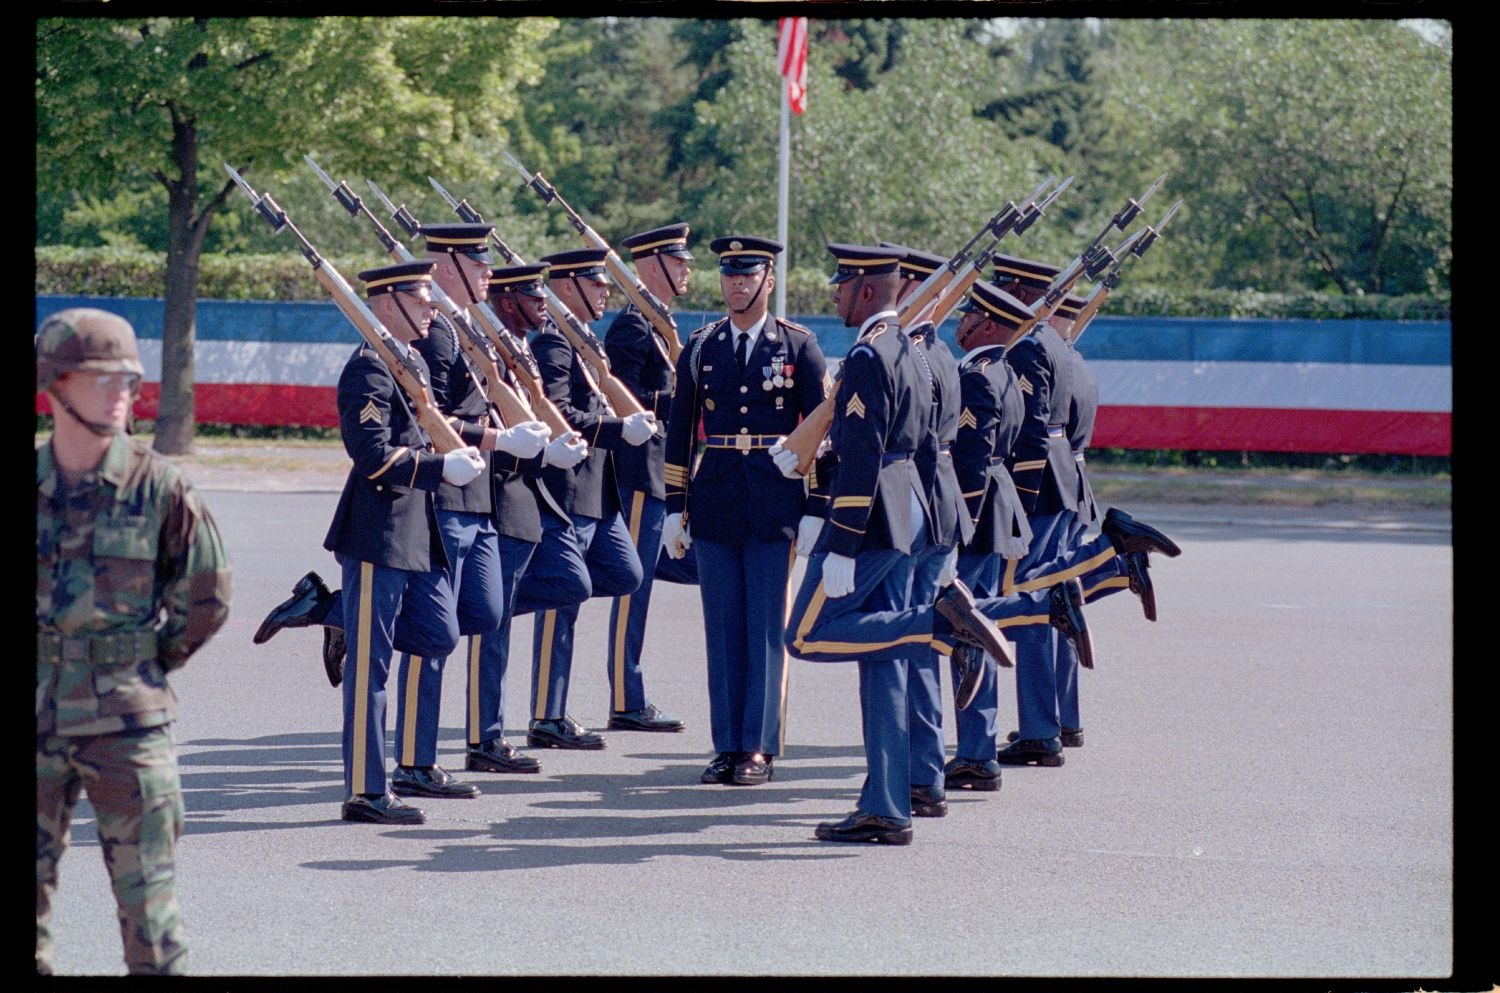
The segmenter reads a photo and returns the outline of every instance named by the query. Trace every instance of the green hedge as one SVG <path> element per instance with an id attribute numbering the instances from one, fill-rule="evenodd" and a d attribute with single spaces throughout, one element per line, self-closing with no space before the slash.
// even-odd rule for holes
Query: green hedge
<path id="1" fill-rule="evenodd" d="M 1265 318 L 1451 320 L 1451 295 L 1394 297 L 1313 293 L 1269 293 L 1251 289 L 1170 289 L 1126 284 L 1112 295 L 1103 313 L 1134 316 L 1261 317 Z M 36 294 L 155 297 L 163 294 L 165 255 L 114 248 L 81 248 L 46 246 L 35 248 Z M 327 297 L 304 258 L 291 248 L 284 253 L 257 255 L 202 255 L 200 262 L 199 297 L 207 299 L 246 300 L 321 300 Z M 803 268 L 790 271 L 787 282 L 787 312 L 793 314 L 832 314 L 832 293 L 825 270 Z M 716 266 L 701 257 L 686 294 L 676 305 L 681 310 L 715 311 L 722 308 Z M 355 257 L 341 256 L 329 260 L 351 282 L 357 272 L 383 263 L 383 256 L 373 255 Z"/>

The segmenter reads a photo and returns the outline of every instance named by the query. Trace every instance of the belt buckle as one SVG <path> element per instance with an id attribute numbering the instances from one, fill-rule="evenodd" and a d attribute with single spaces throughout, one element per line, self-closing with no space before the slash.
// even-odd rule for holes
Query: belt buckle
<path id="1" fill-rule="evenodd" d="M 747 453 L 752 450 L 751 437 L 743 434 L 734 436 L 735 443 L 733 448 L 742 453 Z"/>

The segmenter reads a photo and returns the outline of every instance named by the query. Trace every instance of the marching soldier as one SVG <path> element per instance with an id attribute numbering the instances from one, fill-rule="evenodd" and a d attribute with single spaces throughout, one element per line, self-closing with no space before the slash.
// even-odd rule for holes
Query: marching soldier
<path id="1" fill-rule="evenodd" d="M 536 333 L 531 342 L 546 394 L 590 447 L 590 456 L 571 471 L 549 466 L 543 473 L 544 484 L 567 514 L 586 565 L 586 579 L 590 596 L 615 597 L 635 591 L 642 579 L 641 565 L 621 513 L 612 452 L 645 443 L 655 431 L 655 418 L 648 410 L 622 418 L 610 413 L 584 365 L 564 335 L 550 323 Z M 571 749 L 603 749 L 604 738 L 586 730 L 566 712 L 578 602 L 558 603 L 551 588 L 554 578 L 534 569 L 521 597 L 520 612 L 537 611 L 533 643 L 533 710 L 527 738 L 532 746 Z M 546 255 L 548 283 L 566 308 L 585 324 L 601 319 L 609 292 L 603 261 L 607 250 L 588 248 Z M 565 581 L 571 584 L 577 576 L 570 569 Z"/>
<path id="2" fill-rule="evenodd" d="M 1094 558 L 1071 564 L 1085 546 L 1070 550 L 1065 542 L 1079 509 L 1078 471 L 1066 430 L 1073 389 L 1066 344 L 1048 323 L 1040 322 L 1008 342 L 1004 357 L 1016 374 L 1025 404 L 1025 416 L 1009 460 L 1012 476 L 1028 515 L 1033 540 L 1024 559 L 1008 562 L 1001 592 L 1024 592 L 1070 571 L 1075 577 L 1105 564 L 1118 553 L 1159 551 L 1174 557 L 1181 552 L 1164 534 L 1112 509 L 1102 530 L 1109 547 Z M 1077 664 L 1092 668 L 1092 649 L 1086 642 L 1078 644 L 1078 660 L 1070 665 L 1071 655 L 1058 655 L 1056 637 L 1041 629 L 1029 628 L 1016 631 L 1019 729 L 1009 745 L 996 755 L 999 763 L 1062 766 L 1063 733 L 1082 743 L 1077 701 Z M 1059 270 L 1057 266 L 1009 256 L 996 256 L 994 284 L 1028 306 L 1040 299 Z M 1059 561 L 1067 567 L 1058 573 Z"/>
<path id="3" fill-rule="evenodd" d="M 643 572 L 642 584 L 635 592 L 615 599 L 610 616 L 608 661 L 613 691 L 609 729 L 674 732 L 684 728 L 682 720 L 661 712 L 646 700 L 641 683 L 641 655 L 652 588 L 659 570 L 676 581 L 695 582 L 693 554 L 678 561 L 662 554 L 661 533 L 666 510 L 664 476 L 666 433 L 660 430 L 641 446 L 615 452 L 616 472 L 627 523 Z M 645 408 L 665 427 L 673 396 L 673 366 L 661 336 L 633 303 L 618 312 L 604 340 L 612 372 L 625 384 Z M 630 251 L 641 281 L 656 299 L 665 302 L 686 292 L 693 255 L 685 248 L 690 226 L 680 223 L 652 229 L 624 238 L 620 244 Z"/>
<path id="4" fill-rule="evenodd" d="M 936 333 L 929 305 L 907 327 L 912 353 L 932 387 L 931 418 L 914 457 L 930 513 L 930 540 L 924 550 L 914 556 L 912 592 L 913 604 L 933 603 L 944 580 L 958 575 L 958 549 L 969 541 L 974 531 L 956 474 L 952 447 L 958 432 L 960 397 L 959 370 L 952 352 Z M 944 816 L 947 810 L 944 769 L 945 762 L 939 656 L 929 649 L 910 658 L 908 682 L 912 810 L 913 816 Z M 882 243 L 900 253 L 898 309 L 913 295 L 921 283 L 947 261 L 931 253 Z"/>
<path id="5" fill-rule="evenodd" d="M 529 459 L 498 453 L 492 456 L 495 518 L 506 606 L 499 627 L 491 634 L 470 638 L 468 695 L 466 712 L 467 744 L 465 769 L 472 772 L 535 774 L 542 770 L 538 759 L 521 753 L 504 737 L 505 681 L 509 661 L 511 621 L 520 607 L 522 580 L 548 575 L 554 602 L 581 603 L 589 594 L 587 569 L 570 521 L 540 478 L 546 466 L 567 472 L 587 457 L 588 447 L 571 430 L 550 442 L 539 457 Z M 541 282 L 546 264 L 499 267 L 490 271 L 490 304 L 527 354 L 526 335 L 546 322 Z"/>
<path id="6" fill-rule="evenodd" d="M 958 574 L 980 597 L 998 594 L 1003 560 L 1020 560 L 1029 549 L 1031 533 L 1021 502 L 1005 463 L 1024 418 L 1024 405 L 1014 372 L 1003 359 L 1004 344 L 1032 319 L 1024 304 L 989 283 L 977 281 L 963 307 L 955 338 L 966 353 L 960 368 L 960 403 L 953 459 L 966 508 L 964 515 L 972 521 L 972 536 L 959 553 Z M 986 655 L 974 703 L 956 711 L 957 744 L 954 758 L 945 766 L 945 785 L 950 789 L 999 790 L 1002 770 L 995 758 L 998 748 L 998 670 L 996 658 Z"/>
<path id="7" fill-rule="evenodd" d="M 184 811 L 171 726 L 177 703 L 165 675 L 181 667 L 221 627 L 227 616 L 232 582 L 229 562 L 212 517 L 179 469 L 124 433 L 143 375 L 134 331 L 124 319 L 101 310 L 74 307 L 45 320 L 36 341 L 37 388 L 48 393 L 54 412 L 54 434 L 36 452 L 37 510 L 37 764 L 37 972 L 52 973 L 52 902 L 74 807 L 86 789 L 113 890 L 129 973 L 178 974 L 186 970 L 186 939 L 175 887 L 175 847 L 183 826 Z"/>
<path id="8" fill-rule="evenodd" d="M 443 454 L 432 452 L 407 398 L 373 348 L 362 342 L 341 373 L 337 397 L 342 440 L 353 463 L 324 543 L 341 565 L 343 587 L 331 593 L 316 573 L 308 573 L 295 585 L 292 596 L 270 612 L 252 639 L 259 645 L 284 628 L 320 624 L 342 630 L 346 648 L 335 634 L 325 631 L 325 662 L 331 682 L 343 687 L 344 719 L 342 742 L 347 798 L 340 813 L 344 820 L 391 824 L 423 824 L 426 815 L 388 790 L 385 766 L 385 691 L 393 650 L 420 658 L 446 658 L 458 644 L 459 630 L 451 589 L 444 590 L 451 566 L 435 511 L 434 496 L 441 483 L 462 487 L 480 475 L 485 463 L 473 445 Z M 430 259 L 384 266 L 359 273 L 371 311 L 429 380 L 425 362 L 412 346 L 427 334 L 433 318 L 430 288 L 436 261 Z M 341 660 L 346 654 L 355 667 L 353 678 L 346 678 Z"/>
<path id="9" fill-rule="evenodd" d="M 898 258 L 892 249 L 849 245 L 829 245 L 838 265 L 834 278 L 836 307 L 845 324 L 861 331 L 843 364 L 830 432 L 832 453 L 820 460 L 819 474 L 830 471 L 828 517 L 814 548 L 786 627 L 785 642 L 793 655 L 811 661 L 858 661 L 867 775 L 856 810 L 841 821 L 818 825 L 819 840 L 908 844 L 912 838 L 908 682 L 908 657 L 928 647 L 950 656 L 958 642 L 970 642 L 998 656 L 1006 652 L 996 625 L 1057 625 L 1087 637 L 1076 590 L 1066 583 L 1051 591 L 976 604 L 964 585 L 948 577 L 933 604 L 909 605 L 911 549 L 922 542 L 926 500 L 913 458 L 928 424 L 929 386 L 917 382 L 907 337 L 894 325 Z M 976 657 L 967 654 L 954 694 L 965 704 L 971 698 L 979 669 Z"/>
<path id="10" fill-rule="evenodd" d="M 437 314 L 427 334 L 413 345 L 426 361 L 435 403 L 454 425 L 462 439 L 479 447 L 486 469 L 462 487 L 441 483 L 435 495 L 435 513 L 448 563 L 447 571 L 421 574 L 407 592 L 417 602 L 450 600 L 459 635 L 482 639 L 496 632 L 508 610 L 506 577 L 494 515 L 492 453 L 520 460 L 534 459 L 548 442 L 548 427 L 536 420 L 498 428 L 489 420 L 489 403 L 460 347 L 456 329 L 444 315 Z M 459 782 L 437 764 L 436 754 L 444 657 L 416 658 L 403 653 L 399 670 L 395 744 L 397 765 L 390 782 L 397 796 L 476 798 L 479 792 L 473 784 Z M 427 243 L 427 259 L 436 263 L 432 278 L 460 309 L 487 300 L 490 275 L 487 242 L 493 224 L 424 225 L 419 232 Z M 477 698 L 478 653 L 471 641 L 468 671 L 470 700 Z M 512 560 L 509 575 L 517 573 Z"/>
<path id="11" fill-rule="evenodd" d="M 809 550 L 821 523 L 822 501 L 809 497 L 804 481 L 782 478 L 767 450 L 824 400 L 826 363 L 815 337 L 807 329 L 767 313 L 774 284 L 773 262 L 783 245 L 768 239 L 739 235 L 716 238 L 709 247 L 719 257 L 720 281 L 728 315 L 695 331 L 678 358 L 665 455 L 666 517 L 662 534 L 663 547 L 675 559 L 695 549 L 704 615 L 713 758 L 700 777 L 702 782 L 754 786 L 774 776 L 774 758 L 783 752 L 788 668 L 783 641 L 789 578 L 797 547 Z M 694 467 L 693 457 L 700 422 L 707 437 L 702 460 Z"/>

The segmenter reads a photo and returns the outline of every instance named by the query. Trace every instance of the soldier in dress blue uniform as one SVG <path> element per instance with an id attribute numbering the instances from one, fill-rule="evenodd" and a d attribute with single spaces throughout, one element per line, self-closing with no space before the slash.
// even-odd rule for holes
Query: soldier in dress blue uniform
<path id="1" fill-rule="evenodd" d="M 774 758 L 782 753 L 789 668 L 782 643 L 790 572 L 799 539 L 809 544 L 821 525 L 822 501 L 809 497 L 805 482 L 782 477 L 767 450 L 824 400 L 826 364 L 815 337 L 807 329 L 767 313 L 775 279 L 772 264 L 784 246 L 769 239 L 737 235 L 714 239 L 709 248 L 719 256 L 720 280 L 728 315 L 695 331 L 678 358 L 665 457 L 666 516 L 661 540 L 669 555 L 679 558 L 691 547 L 696 553 L 704 615 L 713 758 L 700 777 L 703 783 L 759 785 L 774 776 Z M 699 423 L 708 439 L 700 462 L 693 464 Z"/>
<path id="2" fill-rule="evenodd" d="M 957 574 L 958 548 L 968 542 L 973 532 L 955 470 L 952 447 L 957 434 L 960 403 L 959 370 L 952 352 L 939 336 L 931 318 L 936 300 L 907 323 L 906 331 L 912 345 L 911 353 L 932 385 L 931 421 L 914 456 L 929 509 L 929 541 L 924 549 L 913 556 L 912 603 L 934 603 L 940 587 Z M 912 809 L 913 816 L 945 816 L 947 809 L 944 774 L 945 756 L 939 654 L 929 649 L 909 659 L 908 683 Z M 897 310 L 913 295 L 921 283 L 947 261 L 936 254 L 882 242 L 882 247 L 892 247 L 900 254 Z"/>
<path id="3" fill-rule="evenodd" d="M 655 416 L 648 410 L 621 418 L 612 414 L 571 344 L 555 326 L 548 323 L 530 341 L 548 397 L 591 449 L 589 457 L 573 469 L 546 468 L 542 479 L 570 519 L 579 549 L 583 552 L 590 596 L 613 597 L 633 592 L 642 582 L 641 565 L 622 515 L 612 453 L 624 447 L 645 444 L 656 430 Z M 603 749 L 603 737 L 588 731 L 566 713 L 578 603 L 555 603 L 554 577 L 535 568 L 522 591 L 521 610 L 536 610 L 533 656 L 533 709 L 527 739 L 532 746 L 577 749 Z M 548 283 L 561 301 L 581 322 L 588 324 L 602 317 L 609 290 L 603 261 L 607 250 L 588 248 L 546 255 Z M 562 580 L 569 585 L 576 578 L 570 567 Z"/>
<path id="4" fill-rule="evenodd" d="M 436 315 L 427 335 L 413 346 L 427 362 L 434 400 L 463 439 L 476 445 L 486 462 L 485 471 L 462 487 L 441 484 L 435 497 L 436 515 L 450 567 L 440 583 L 420 580 L 407 590 L 408 598 L 451 596 L 460 635 L 482 638 L 495 632 L 507 612 L 507 570 L 502 561 L 495 522 L 491 454 L 534 460 L 547 443 L 549 430 L 535 419 L 500 428 L 490 417 L 490 404 L 458 343 L 458 331 L 443 314 Z M 441 798 L 478 796 L 477 787 L 457 781 L 437 764 L 436 753 L 444 657 L 418 658 L 402 654 L 399 672 L 395 745 L 397 766 L 391 777 L 392 790 L 399 795 Z M 428 259 L 437 263 L 432 276 L 444 293 L 462 310 L 487 299 L 490 274 L 487 249 L 490 223 L 425 225 L 419 231 L 427 242 Z M 470 698 L 474 699 L 478 655 L 472 642 L 469 654 Z"/>
<path id="5" fill-rule="evenodd" d="M 958 576 L 980 596 L 997 595 L 1004 562 L 1022 559 L 1029 549 L 1031 533 L 1021 501 L 1005 463 L 1024 419 L 1025 408 L 1015 374 L 1002 357 L 1005 343 L 1033 320 L 1025 304 L 989 283 L 977 281 L 963 307 L 955 338 L 966 353 L 960 368 L 961 405 L 952 455 L 968 518 L 973 522 L 972 536 L 959 552 Z M 996 658 L 987 655 L 974 703 L 956 711 L 957 745 L 954 758 L 945 766 L 945 785 L 950 789 L 999 790 L 1002 770 L 995 758 L 998 748 L 998 670 Z"/>
<path id="6" fill-rule="evenodd" d="M 1006 652 L 996 624 L 1047 626 L 1054 622 L 1086 631 L 1071 587 L 976 605 L 962 583 L 947 581 L 933 604 L 909 604 L 911 550 L 925 541 L 926 497 L 913 457 L 929 428 L 931 385 L 920 379 L 907 336 L 894 323 L 899 257 L 889 248 L 835 244 L 828 247 L 837 261 L 835 303 L 845 325 L 860 328 L 859 338 L 843 362 L 830 433 L 831 451 L 820 459 L 816 472 L 828 481 L 829 509 L 787 624 L 786 643 L 792 654 L 811 661 L 858 661 L 867 775 L 857 809 L 840 822 L 820 824 L 815 835 L 822 840 L 908 844 L 912 837 L 907 659 L 918 649 L 953 654 L 955 642 L 968 640 L 997 655 Z M 972 659 L 955 692 L 963 703 L 971 695 L 978 662 Z"/>
<path id="7" fill-rule="evenodd" d="M 467 737 L 466 770 L 496 773 L 538 774 L 542 766 L 536 758 L 522 754 L 504 737 L 505 681 L 509 661 L 511 622 L 521 605 L 521 581 L 541 576 L 553 604 L 580 604 L 589 597 L 588 571 L 569 517 L 547 489 L 541 475 L 548 466 L 567 472 L 588 456 L 587 445 L 570 430 L 551 441 L 539 457 L 524 459 L 498 452 L 491 458 L 494 471 L 494 510 L 507 608 L 495 633 L 470 639 L 470 675 L 466 717 Z M 546 324 L 545 298 L 541 288 L 546 263 L 498 267 L 490 272 L 490 303 L 504 325 L 518 338 L 521 350 L 530 355 L 525 336 Z M 507 380 L 519 388 L 513 374 L 506 368 Z"/>
<path id="8" fill-rule="evenodd" d="M 385 764 L 385 689 L 393 648 L 425 658 L 446 657 L 458 643 L 457 616 L 438 611 L 453 598 L 416 599 L 403 611 L 407 592 L 450 567 L 434 508 L 434 495 L 443 482 L 460 487 L 478 476 L 485 465 L 473 446 L 442 454 L 432 452 L 408 401 L 389 370 L 371 347 L 362 344 L 345 366 L 337 390 L 341 436 L 353 463 L 324 544 L 339 559 L 343 576 L 342 612 L 352 673 L 343 683 L 344 710 L 343 751 L 347 799 L 342 808 L 343 819 L 384 823 L 422 823 L 426 816 L 388 791 Z M 434 263 L 426 260 L 381 267 L 360 273 L 372 312 L 398 342 L 408 347 L 426 335 L 431 320 L 430 285 Z M 412 351 L 412 361 L 426 372 L 420 355 Z"/>
<path id="9" fill-rule="evenodd" d="M 1076 561 L 1088 546 L 1069 547 L 1067 540 L 1079 511 L 1078 469 L 1066 431 L 1073 391 L 1068 346 L 1050 325 L 1041 321 L 1009 343 L 1004 356 L 1016 374 L 1025 404 L 1025 417 L 1008 462 L 1034 537 L 1026 558 L 1009 563 L 1002 581 L 1002 592 L 1021 591 L 1055 581 L 1059 573 L 1079 575 L 1107 565 L 1118 552 L 1158 550 L 1174 556 L 1181 551 L 1160 532 L 1112 510 L 1101 537 L 1109 547 Z M 1077 701 L 1077 665 L 1092 666 L 1092 648 L 1085 642 L 1079 644 L 1078 659 L 1058 654 L 1056 636 L 1039 629 L 1017 631 L 1017 687 L 1019 728 L 1009 745 L 996 755 L 1001 764 L 1063 765 L 1061 733 L 1080 734 Z M 1043 296 L 1059 267 L 1011 256 L 996 256 L 994 284 L 1029 306 Z M 1123 571 L 1123 561 L 1113 568 Z"/>
<path id="10" fill-rule="evenodd" d="M 666 511 L 664 473 L 667 418 L 673 397 L 674 370 L 664 338 L 633 303 L 618 312 L 604 341 L 612 372 L 656 418 L 661 428 L 643 445 L 615 452 L 615 465 L 620 499 L 643 571 L 642 583 L 635 592 L 615 599 L 611 611 L 607 653 L 613 688 L 609 729 L 674 732 L 684 728 L 682 720 L 662 712 L 646 700 L 641 681 L 641 656 L 653 581 L 662 572 L 674 581 L 696 582 L 695 555 L 690 551 L 681 561 L 662 554 L 661 533 Z M 693 257 L 686 247 L 689 226 L 680 222 L 631 235 L 620 242 L 630 252 L 640 280 L 657 300 L 665 303 L 686 291 Z"/>

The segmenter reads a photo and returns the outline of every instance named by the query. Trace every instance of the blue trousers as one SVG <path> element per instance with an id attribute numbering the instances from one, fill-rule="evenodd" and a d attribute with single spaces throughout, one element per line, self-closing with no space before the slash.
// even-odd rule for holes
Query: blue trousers
<path id="1" fill-rule="evenodd" d="M 621 515 L 615 514 L 604 521 L 576 514 L 572 518 L 572 529 L 583 558 L 585 582 L 590 596 L 614 597 L 633 592 L 643 580 L 641 564 Z M 574 628 L 579 610 L 579 601 L 540 611 L 535 622 L 533 653 L 533 720 L 559 719 L 565 716 L 572 661 Z M 546 595 L 548 581 L 541 576 L 527 575 L 525 596 L 540 597 Z M 634 686 L 624 687 L 624 695 L 644 698 L 638 669 L 634 674 Z M 612 698 L 621 692 L 614 684 L 614 674 L 610 671 Z M 628 684 L 633 675 L 627 672 L 624 677 Z"/>
<path id="2" fill-rule="evenodd" d="M 910 773 L 912 786 L 942 787 L 945 749 L 942 721 L 942 701 L 940 675 L 940 655 L 929 647 L 913 654 L 908 660 L 908 719 L 910 742 Z M 953 551 L 948 547 L 927 544 L 912 553 L 912 576 L 908 603 L 913 606 L 934 604 L 938 590 L 937 581 L 944 562 Z"/>
<path id="3" fill-rule="evenodd" d="M 1058 654 L 1056 630 L 1049 626 L 1016 632 L 1016 675 L 1019 734 L 1022 739 L 1050 739 L 1060 735 Z M 1033 538 L 1028 554 L 1014 564 L 1013 575 L 1019 577 L 1031 577 L 1042 564 L 1051 562 L 1063 554 L 1074 514 L 1065 511 L 1056 514 L 1040 515 L 1030 518 Z M 1013 572 L 1008 568 L 1006 578 L 1010 578 Z"/>
<path id="4" fill-rule="evenodd" d="M 691 545 L 683 560 L 674 560 L 661 553 L 661 537 L 666 511 L 665 501 L 651 497 L 643 491 L 633 491 L 625 505 L 628 509 L 627 529 L 643 571 L 642 581 L 634 592 L 615 598 L 611 607 L 608 648 L 608 665 L 612 690 L 611 709 L 615 712 L 639 710 L 646 705 L 641 668 L 641 656 L 653 582 L 655 578 L 668 578 L 671 582 L 696 583 L 696 559 Z"/>
<path id="5" fill-rule="evenodd" d="M 418 597 L 404 610 L 407 590 L 419 578 L 431 575 L 384 567 L 342 556 L 342 619 L 347 641 L 346 674 L 342 684 L 343 706 L 342 750 L 346 793 L 382 794 L 386 791 L 385 744 L 386 688 L 398 625 L 397 615 L 411 617 L 410 631 L 452 632 L 452 638 L 425 643 L 407 642 L 407 648 L 422 657 L 445 657 L 457 646 L 456 621 L 450 627 L 436 619 L 418 615 L 431 608 L 431 600 Z"/>
<path id="6" fill-rule="evenodd" d="M 995 659 L 986 654 L 978 691 L 970 707 L 957 710 L 955 720 L 957 738 L 956 757 L 985 761 L 993 759 L 997 751 L 999 738 L 998 713 L 999 668 Z M 999 587 L 1003 558 L 995 554 L 979 555 L 961 550 L 958 563 L 959 578 L 979 597 L 993 596 Z M 953 677 L 956 686 L 957 675 L 955 670 Z"/>
<path id="7" fill-rule="evenodd" d="M 448 609 L 455 617 L 459 635 L 487 635 L 496 630 L 505 614 L 505 592 L 497 533 L 491 515 L 438 509 L 436 513 L 443 545 L 450 564 L 449 574 L 439 579 L 431 572 L 408 587 L 407 598 L 432 605 L 429 613 Z M 443 671 L 447 656 L 421 656 L 402 652 L 399 669 L 395 743 L 397 764 L 404 766 L 435 766 Z"/>
<path id="8" fill-rule="evenodd" d="M 789 578 L 795 553 L 791 542 L 747 540 L 742 546 L 698 537 L 690 548 L 697 552 L 700 592 L 703 608 L 712 743 L 715 752 L 757 752 L 771 756 L 782 754 L 789 668 L 783 644 Z"/>
<path id="9" fill-rule="evenodd" d="M 501 580 L 506 606 L 499 627 L 490 634 L 470 635 L 467 658 L 466 741 L 470 748 L 504 736 L 504 681 L 508 666 L 511 624 L 521 582 L 538 545 L 505 535 L 498 535 Z"/>

